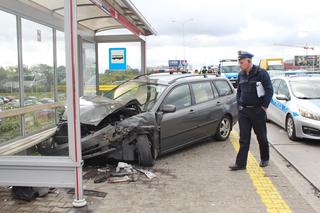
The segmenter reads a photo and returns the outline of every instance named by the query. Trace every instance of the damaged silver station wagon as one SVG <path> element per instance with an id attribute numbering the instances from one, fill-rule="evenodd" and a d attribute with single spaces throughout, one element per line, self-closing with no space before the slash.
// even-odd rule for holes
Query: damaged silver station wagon
<path id="1" fill-rule="evenodd" d="M 206 75 L 158 73 L 158 74 L 143 75 L 122 84 L 102 96 L 80 98 L 80 112 L 82 153 L 84 159 L 99 157 L 128 161 L 137 160 L 141 166 L 152 166 L 158 155 L 173 151 L 195 142 L 214 136 L 216 140 L 226 140 L 238 118 L 235 90 L 227 79 Z M 59 124 L 55 135 L 47 140 L 37 145 L 39 152 L 44 155 L 62 155 L 68 153 L 68 140 L 66 112 Z"/>

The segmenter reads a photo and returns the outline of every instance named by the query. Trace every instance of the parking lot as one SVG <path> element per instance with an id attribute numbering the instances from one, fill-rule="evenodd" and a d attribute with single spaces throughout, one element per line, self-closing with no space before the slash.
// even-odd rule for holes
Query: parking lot
<path id="1" fill-rule="evenodd" d="M 103 170 L 106 166 L 94 167 L 86 167 L 85 172 L 85 190 L 92 190 L 97 192 L 85 197 L 88 202 L 88 207 L 77 209 L 72 208 L 73 194 L 67 194 L 67 190 L 59 188 L 54 190 L 45 197 L 29 202 L 15 200 L 11 197 L 8 189 L 1 188 L 0 192 L 1 212 L 113 212 L 245 212 L 320 212 L 319 192 L 295 169 L 293 165 L 282 157 L 275 149 L 271 147 L 271 165 L 262 170 L 258 165 L 259 157 L 257 144 L 254 137 L 252 140 L 251 153 L 253 158 L 249 158 L 249 167 L 246 171 L 232 172 L 227 168 L 235 159 L 238 134 L 236 126 L 229 140 L 222 142 L 210 140 L 205 141 L 159 158 L 154 167 L 149 170 L 157 176 L 150 180 L 141 174 L 134 182 L 112 183 L 105 181 L 98 183 L 93 182 L 98 174 L 98 169 Z M 269 125 L 269 135 L 281 134 L 281 128 Z M 104 198 L 95 196 L 98 192 L 107 193 Z M 260 186 L 255 180 L 261 180 Z M 274 141 L 273 135 L 269 140 Z M 257 178 L 259 174 L 264 177 Z"/>

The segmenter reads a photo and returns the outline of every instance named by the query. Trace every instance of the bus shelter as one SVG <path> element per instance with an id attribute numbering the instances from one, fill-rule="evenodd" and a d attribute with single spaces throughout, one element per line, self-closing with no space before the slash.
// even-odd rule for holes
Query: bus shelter
<path id="1" fill-rule="evenodd" d="M 8 186 L 43 186 L 75 188 L 75 198 L 73 204 L 76 208 L 87 204 L 83 197 L 82 176 L 81 135 L 79 117 L 79 96 L 83 95 L 87 85 L 85 80 L 90 79 L 96 93 L 99 87 L 98 68 L 98 43 L 113 42 L 139 42 L 141 49 L 141 72 L 146 73 L 145 37 L 156 33 L 141 14 L 129 0 L 57 0 L 53 1 L 41 0 L 0 0 L 0 25 L 2 29 L 0 35 L 0 76 L 0 180 L 0 184 Z M 32 149 L 41 141 L 54 133 L 59 113 L 64 110 L 65 102 L 67 109 L 68 121 L 68 137 L 69 155 L 63 156 L 40 156 Z M 100 32 L 114 29 L 127 29 L 132 33 L 124 35 L 101 35 Z"/>

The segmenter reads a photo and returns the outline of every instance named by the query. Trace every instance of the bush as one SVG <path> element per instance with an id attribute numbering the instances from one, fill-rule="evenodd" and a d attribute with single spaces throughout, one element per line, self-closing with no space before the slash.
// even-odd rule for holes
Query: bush
<path id="1" fill-rule="evenodd" d="M 0 132 L 3 133 L 13 131 L 17 129 L 19 129 L 20 125 L 19 123 L 19 119 L 15 118 L 12 118 L 8 119 L 4 120 L 6 121 L 1 121 L 0 126 Z"/>

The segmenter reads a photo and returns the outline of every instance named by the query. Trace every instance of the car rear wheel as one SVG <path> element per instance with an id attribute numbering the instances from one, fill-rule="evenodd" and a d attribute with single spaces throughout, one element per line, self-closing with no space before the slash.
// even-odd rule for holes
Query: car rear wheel
<path id="1" fill-rule="evenodd" d="M 290 139 L 294 141 L 296 141 L 297 140 L 295 126 L 294 121 L 291 115 L 290 114 L 287 118 L 286 123 L 286 129 L 289 140 Z"/>
<path id="2" fill-rule="evenodd" d="M 155 161 L 151 150 L 152 150 L 152 146 L 150 141 L 146 135 L 141 135 L 137 137 L 136 149 L 138 164 L 142 166 L 150 167 L 153 166 Z"/>
<path id="3" fill-rule="evenodd" d="M 219 123 L 218 127 L 215 134 L 215 139 L 219 141 L 223 141 L 227 139 L 229 137 L 232 127 L 231 121 L 232 122 L 230 117 L 225 115 L 226 116 L 223 116 Z"/>

